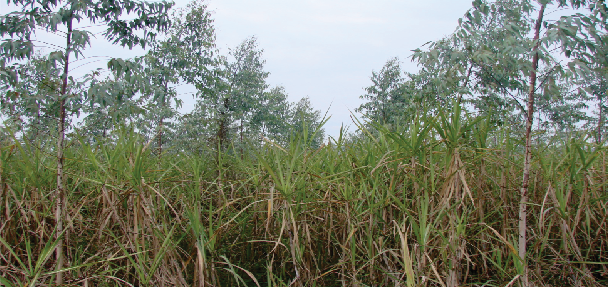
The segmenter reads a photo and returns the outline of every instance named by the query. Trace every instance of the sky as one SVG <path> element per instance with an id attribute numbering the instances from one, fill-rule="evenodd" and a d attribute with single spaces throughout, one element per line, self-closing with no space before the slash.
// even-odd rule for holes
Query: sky
<path id="1" fill-rule="evenodd" d="M 256 36 L 260 47 L 264 50 L 267 71 L 271 73 L 268 79 L 269 85 L 283 85 L 293 101 L 308 96 L 314 107 L 331 116 L 325 127 L 327 134 L 334 136 L 338 134 L 341 126 L 353 126 L 350 115 L 363 101 L 359 97 L 365 93 L 364 88 L 372 84 L 370 79 L 373 70 L 378 71 L 391 57 L 398 57 L 403 61 L 402 70 L 409 72 L 417 71 L 416 64 L 409 61 L 412 51 L 430 41 L 438 40 L 452 33 L 458 25 L 458 21 L 471 6 L 471 0 L 373 0 L 301 0 L 297 1 L 263 0 L 209 0 L 208 6 L 214 13 L 218 49 L 227 54 L 227 49 L 236 46 L 247 37 Z M 188 1 L 177 1 L 177 6 L 183 6 Z"/>
<path id="2" fill-rule="evenodd" d="M 309 97 L 314 107 L 332 117 L 325 126 L 326 134 L 336 137 L 342 125 L 353 126 L 350 115 L 363 101 L 359 97 L 364 94 L 364 88 L 371 85 L 372 70 L 379 71 L 386 62 L 393 57 L 400 57 L 405 72 L 417 72 L 416 64 L 409 61 L 412 51 L 430 41 L 435 41 L 452 33 L 458 25 L 458 21 L 471 6 L 471 0 L 302 0 L 293 1 L 277 0 L 207 0 L 208 9 L 212 11 L 216 33 L 216 42 L 221 54 L 227 55 L 229 48 L 235 47 L 248 37 L 255 36 L 260 48 L 264 49 L 265 68 L 270 74 L 267 81 L 270 86 L 283 85 L 292 101 L 297 101 L 303 97 Z M 110 57 L 133 57 L 145 53 L 142 49 L 128 50 L 108 44 L 100 34 L 83 54 L 87 57 L 72 64 L 74 74 L 84 74 L 98 67 L 104 67 Z M 184 102 L 181 113 L 191 112 L 195 102 L 191 94 L 194 88 L 183 86 L 178 90 Z M 62 45 L 65 40 L 61 37 L 40 32 L 37 36 L 41 47 L 57 44 Z M 15 6 L 8 6 L 3 0 L 0 4 L 0 15 L 13 10 Z M 185 7 L 189 0 L 178 0 L 175 7 Z M 87 22 L 75 26 L 87 26 Z"/>

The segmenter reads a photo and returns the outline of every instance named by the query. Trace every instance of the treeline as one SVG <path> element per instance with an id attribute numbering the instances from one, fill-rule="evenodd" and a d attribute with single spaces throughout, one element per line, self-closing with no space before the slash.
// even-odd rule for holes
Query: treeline
<path id="1" fill-rule="evenodd" d="M 80 37 L 72 37 L 63 51 L 56 51 L 44 56 L 39 52 L 16 50 L 4 50 L 3 60 L 2 107 L 4 125 L 21 138 L 31 141 L 55 138 L 57 133 L 57 118 L 65 117 L 67 133 L 93 142 L 110 136 L 117 126 L 130 124 L 160 152 L 165 147 L 174 152 L 195 151 L 201 152 L 210 147 L 243 145 L 246 140 L 261 142 L 264 137 L 285 144 L 294 133 L 303 129 L 320 129 L 321 113 L 312 107 L 308 97 L 294 103 L 289 102 L 286 90 L 281 86 L 271 87 L 266 81 L 269 74 L 264 67 L 263 50 L 259 48 L 255 37 L 248 38 L 223 56 L 215 47 L 215 32 L 210 12 L 203 2 L 192 2 L 185 8 L 157 15 L 167 22 L 156 33 L 132 43 L 119 42 L 128 46 L 140 44 L 148 50 L 144 56 L 128 59 L 111 58 L 106 69 L 97 69 L 83 75 L 73 76 L 73 64 L 62 59 L 58 54 L 72 55 L 77 63 L 94 60 L 100 56 L 84 57 L 82 53 L 90 42 L 91 31 L 74 29 L 71 33 Z M 196 104 L 191 112 L 184 114 L 178 112 L 185 97 L 194 97 Z M 19 27 L 11 27 L 13 20 L 29 21 L 12 12 L 5 20 L 3 28 L 8 32 Z M 25 39 L 7 39 L 3 45 L 22 45 L 25 50 Z M 179 95 L 179 86 L 190 86 L 195 92 Z M 322 130 L 316 134 L 315 145 L 319 147 L 324 135 Z M 107 34 L 110 39 L 125 41 L 127 36 Z M 49 23 L 40 21 L 38 29 L 52 29 Z M 70 17 L 77 19 L 82 16 L 74 12 Z M 10 65 L 6 65 L 12 60 L 21 60 Z M 65 92 L 62 83 L 66 79 Z M 166 10 L 171 4 L 165 3 Z M 60 101 L 65 101 L 63 109 Z M 128 37 L 137 37 L 135 33 Z"/>
<path id="2" fill-rule="evenodd" d="M 535 138 L 545 140 L 559 138 L 578 131 L 588 133 L 592 142 L 599 144 L 605 143 L 607 128 L 606 115 L 608 81 L 607 76 L 608 58 L 605 11 L 605 3 L 595 1 L 482 1 L 476 0 L 452 34 L 439 40 L 429 42 L 422 48 L 414 50 L 410 59 L 420 67 L 417 73 L 402 71 L 399 58 L 389 59 L 380 71 L 374 71 L 371 78 L 373 84 L 365 89 L 366 93 L 361 98 L 368 101 L 357 109 L 369 120 L 392 126 L 399 126 L 414 119 L 418 111 L 425 111 L 432 114 L 441 107 L 449 106 L 452 101 L 462 102 L 463 108 L 476 115 L 490 115 L 493 125 L 524 133 L 529 111 L 534 116 L 529 119 L 534 123 Z"/>

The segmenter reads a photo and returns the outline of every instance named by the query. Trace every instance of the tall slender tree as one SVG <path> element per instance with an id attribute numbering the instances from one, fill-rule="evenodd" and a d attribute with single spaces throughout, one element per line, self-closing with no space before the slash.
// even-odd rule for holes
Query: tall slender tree
<path id="1" fill-rule="evenodd" d="M 252 117 L 254 130 L 259 130 L 261 135 L 269 137 L 272 139 L 281 143 L 286 143 L 289 133 L 290 113 L 290 109 L 292 105 L 288 100 L 288 95 L 283 86 L 277 86 L 264 93 L 264 101 L 259 105 L 264 108 L 256 109 L 254 116 Z"/>
<path id="2" fill-rule="evenodd" d="M 216 77 L 210 86 L 199 87 L 200 101 L 199 107 L 209 110 L 217 124 L 216 140 L 221 147 L 230 139 L 236 137 L 242 142 L 248 133 L 255 133 L 255 126 L 250 125 L 256 110 L 262 108 L 260 104 L 264 102 L 264 93 L 267 88 L 266 79 L 269 73 L 263 70 L 265 62 L 262 58 L 263 50 L 259 48 L 255 36 L 245 40 L 235 48 L 230 50 L 230 59 L 221 56 L 222 68 L 216 72 Z"/>
<path id="3" fill-rule="evenodd" d="M 382 69 L 378 72 L 373 71 L 371 79 L 373 85 L 365 88 L 366 94 L 360 97 L 368 101 L 360 106 L 357 111 L 362 113 L 369 119 L 385 124 L 393 123 L 397 118 L 401 118 L 401 114 L 404 113 L 405 100 L 404 79 L 398 58 L 392 58 L 386 62 Z"/>
<path id="4" fill-rule="evenodd" d="M 309 98 L 308 97 L 304 97 L 294 104 L 291 110 L 291 120 L 292 132 L 291 136 L 297 137 L 298 136 L 303 136 L 303 143 L 313 148 L 318 148 L 322 145 L 325 138 L 325 133 L 323 126 L 327 119 L 321 117 L 321 112 L 313 108 Z"/>
<path id="5" fill-rule="evenodd" d="M 106 24 L 104 35 L 110 42 L 131 48 L 138 45 L 145 46 L 147 41 L 154 38 L 156 31 L 166 29 L 170 23 L 166 13 L 172 5 L 166 2 L 158 2 L 152 3 L 136 1 L 57 1 L 9 0 L 7 4 L 16 6 L 15 11 L 0 16 L 0 37 L 5 38 L 0 45 L 0 68 L 4 73 L 4 80 L 12 83 L 12 92 L 28 96 L 27 91 L 23 90 L 11 70 L 20 65 L 17 61 L 31 58 L 36 48 L 35 36 L 37 28 L 54 33 L 61 33 L 65 35 L 63 47 L 48 54 L 48 59 L 52 64 L 61 66 L 61 74 L 52 75 L 62 82 L 53 100 L 58 104 L 57 127 L 57 181 L 55 217 L 57 237 L 61 238 L 64 228 L 64 206 L 65 198 L 64 175 L 64 153 L 67 112 L 66 108 L 69 102 L 87 97 L 85 93 L 77 94 L 71 89 L 70 82 L 74 80 L 70 75 L 71 55 L 78 59 L 90 43 L 91 32 L 87 31 L 86 25 L 79 26 L 80 22 Z M 56 267 L 58 271 L 56 282 L 59 285 L 63 284 L 64 246 L 61 239 L 56 249 Z"/>
<path id="6" fill-rule="evenodd" d="M 148 96 L 152 96 L 150 105 L 157 111 L 157 148 L 160 154 L 162 150 L 165 119 L 176 115 L 175 110 L 171 108 L 171 100 L 175 101 L 176 105 L 180 105 L 181 101 L 176 98 L 177 93 L 175 87 L 181 83 L 193 84 L 203 90 L 209 86 L 210 78 L 214 77 L 212 71 L 217 62 L 213 59 L 215 52 L 215 34 L 212 17 L 204 2 L 192 1 L 185 8 L 177 10 L 174 14 L 171 28 L 165 33 L 164 38 L 152 43 L 152 48 L 144 58 L 145 68 L 144 74 L 151 82 L 151 86 L 155 87 Z"/>
<path id="7" fill-rule="evenodd" d="M 465 97 L 483 113 L 493 108 L 503 109 L 496 115 L 508 115 L 500 120 L 517 119 L 524 119 L 525 125 L 520 130 L 525 143 L 518 226 L 519 242 L 519 256 L 523 261 L 522 286 L 530 286 L 526 261 L 528 200 L 528 195 L 532 158 L 532 129 L 538 114 L 554 114 L 561 109 L 572 108 L 571 101 L 564 96 L 572 95 L 553 88 L 560 82 L 564 83 L 580 77 L 591 71 L 590 66 L 596 63 L 605 61 L 604 57 L 596 57 L 594 52 L 605 46 L 606 22 L 606 5 L 604 1 L 566 0 L 546 0 L 530 1 L 504 0 L 492 1 L 474 0 L 472 9 L 466 13 L 455 32 L 445 39 L 432 43 L 426 51 L 417 50 L 412 57 L 421 64 L 423 71 L 434 71 L 441 86 L 448 96 L 456 97 L 459 101 Z M 546 20 L 549 9 L 564 9 L 574 12 L 555 20 Z M 538 105 L 540 95 L 558 97 L 555 105 Z M 569 59 L 564 64 L 563 58 Z M 540 108 L 543 113 L 536 113 Z M 585 108 L 579 105 L 574 108 Z"/>

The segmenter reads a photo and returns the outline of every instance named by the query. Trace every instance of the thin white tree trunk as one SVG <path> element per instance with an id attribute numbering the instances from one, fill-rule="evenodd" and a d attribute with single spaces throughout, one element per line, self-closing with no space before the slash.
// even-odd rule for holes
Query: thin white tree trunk
<path id="1" fill-rule="evenodd" d="M 56 269 L 57 271 L 62 269 L 64 264 L 64 241 L 60 237 L 62 236 L 64 219 L 65 192 L 65 188 L 63 184 L 64 178 L 63 174 L 64 156 L 65 123 L 66 117 L 65 96 L 67 92 L 69 65 L 69 56 L 71 49 L 72 18 L 69 18 L 67 25 L 67 36 L 63 77 L 63 81 L 60 93 L 59 108 L 58 133 L 57 148 L 57 180 L 56 203 L 55 217 L 56 225 L 56 237 L 59 241 L 55 250 L 56 256 Z M 63 285 L 63 273 L 58 271 L 56 279 L 56 285 Z"/>

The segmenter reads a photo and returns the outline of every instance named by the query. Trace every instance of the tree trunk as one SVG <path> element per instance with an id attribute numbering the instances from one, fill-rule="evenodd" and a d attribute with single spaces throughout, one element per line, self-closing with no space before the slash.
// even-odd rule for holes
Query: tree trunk
<path id="1" fill-rule="evenodd" d="M 243 121 L 241 118 L 240 125 L 240 150 L 241 158 L 242 160 L 244 155 L 243 144 Z"/>
<path id="2" fill-rule="evenodd" d="M 528 268 L 526 258 L 526 248 L 527 212 L 528 190 L 531 165 L 531 131 L 533 123 L 534 111 L 534 96 L 537 76 L 536 71 L 538 67 L 539 57 L 538 49 L 539 47 L 539 38 L 542 21 L 546 4 L 542 4 L 540 8 L 538 17 L 536 21 L 534 33 L 534 47 L 532 51 L 533 55 L 532 64 L 532 70 L 530 74 L 530 78 L 527 108 L 527 115 L 525 139 L 525 148 L 523 174 L 520 203 L 519 208 L 519 256 L 522 260 L 524 268 L 522 279 L 522 287 L 529 287 Z"/>
<path id="3" fill-rule="evenodd" d="M 4 179 L 3 173 L 4 171 L 2 167 L 4 163 L 2 158 L 0 158 L 0 211 L 2 211 L 4 206 L 7 207 L 4 209 L 5 215 L 5 220 L 8 221 L 10 217 L 9 218 L 10 214 L 8 208 L 8 194 L 7 192 L 5 196 L 5 188 Z M 3 237 L 6 238 L 8 237 Z"/>
<path id="4" fill-rule="evenodd" d="M 599 107 L 599 116 L 598 120 L 597 131 L 596 142 L 598 146 L 601 144 L 602 140 L 602 133 L 603 115 L 603 98 L 600 98 Z"/>
<path id="5" fill-rule="evenodd" d="M 164 118 L 163 113 L 166 105 L 165 100 L 164 98 L 161 104 L 159 124 L 158 128 L 158 132 L 157 145 L 158 145 L 157 150 L 158 148 L 159 166 L 162 152 L 162 146 L 163 126 L 163 122 Z M 167 83 L 165 83 L 165 96 L 166 94 L 168 89 L 167 87 Z"/>
<path id="6" fill-rule="evenodd" d="M 64 147 L 65 131 L 66 110 L 65 103 L 65 96 L 67 92 L 69 65 L 69 56 L 71 49 L 72 17 L 67 21 L 67 36 L 63 77 L 63 81 L 60 93 L 59 106 L 58 134 L 57 147 L 57 180 L 56 203 L 55 217 L 56 225 L 56 236 L 58 243 L 55 251 L 56 255 L 56 269 L 57 271 L 62 269 L 64 264 L 64 253 L 63 249 L 64 245 L 64 241 L 61 237 L 63 232 L 64 210 L 65 196 L 65 188 L 63 184 Z M 63 285 L 63 273 L 58 271 L 56 279 L 56 285 Z"/>
<path id="7" fill-rule="evenodd" d="M 158 155 L 159 159 L 161 158 L 162 148 L 162 143 L 163 125 L 163 117 L 161 116 L 159 120 L 158 135 L 157 143 L 158 147 Z"/>
<path id="8" fill-rule="evenodd" d="M 229 99 L 225 98 L 223 103 L 225 111 L 221 111 L 220 114 L 220 124 L 218 137 L 220 148 L 222 148 L 227 138 L 228 130 L 228 119 L 227 121 L 229 107 L 230 107 Z"/>
<path id="9" fill-rule="evenodd" d="M 465 82 L 463 86 L 463 89 L 466 89 L 468 85 L 470 79 L 471 71 L 472 73 L 473 64 L 470 64 L 472 65 L 468 68 L 467 73 L 465 80 Z M 457 104 L 460 105 L 462 101 L 462 93 L 460 90 L 458 93 L 457 100 Z"/>

